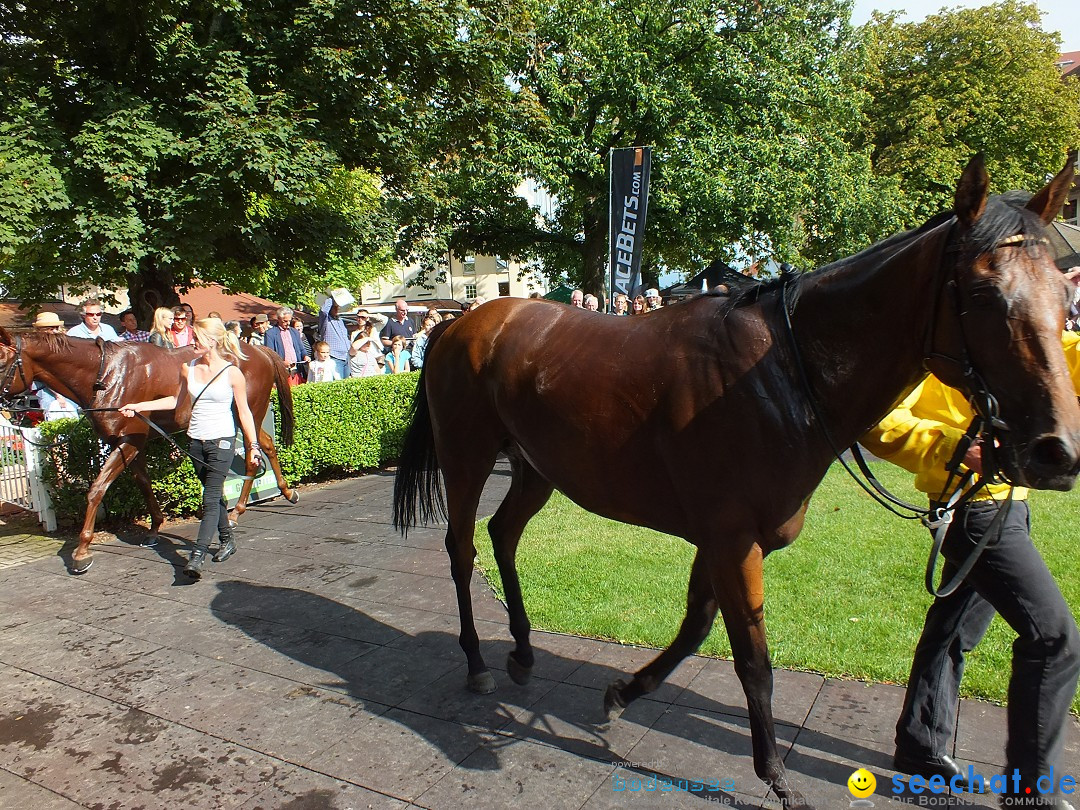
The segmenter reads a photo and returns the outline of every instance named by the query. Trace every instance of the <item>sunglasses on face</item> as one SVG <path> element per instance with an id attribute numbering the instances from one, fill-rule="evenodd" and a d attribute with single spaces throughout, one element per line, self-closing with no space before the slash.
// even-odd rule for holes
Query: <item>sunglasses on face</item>
<path id="1" fill-rule="evenodd" d="M 99 312 L 87 312 L 83 314 L 86 317 L 101 317 L 103 313 Z"/>

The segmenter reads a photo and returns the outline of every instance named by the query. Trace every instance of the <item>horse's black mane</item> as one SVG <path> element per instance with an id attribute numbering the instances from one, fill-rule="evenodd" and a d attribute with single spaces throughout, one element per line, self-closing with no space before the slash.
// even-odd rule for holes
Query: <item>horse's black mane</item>
<path id="1" fill-rule="evenodd" d="M 1010 236 L 1018 234 L 1038 238 L 1044 236 L 1045 230 L 1042 220 L 1037 214 L 1025 208 L 1032 195 L 1024 191 L 1009 191 L 992 197 L 988 200 L 986 209 L 970 233 L 963 238 L 961 244 L 964 249 L 979 253 L 986 252 L 993 249 Z M 1028 245 L 1028 250 L 1037 251 L 1037 243 L 1033 239 Z"/>
<path id="2" fill-rule="evenodd" d="M 787 265 L 783 265 L 780 276 L 760 280 L 732 271 L 723 274 L 721 281 L 727 290 L 714 289 L 703 294 L 710 296 L 726 296 L 730 310 L 752 304 L 771 293 L 778 293 L 787 286 L 786 296 L 789 310 L 793 312 L 803 286 L 809 278 L 845 267 L 854 262 L 865 260 L 869 254 L 889 251 L 914 236 L 935 228 L 956 216 L 950 211 L 938 214 L 916 229 L 899 233 L 885 239 L 852 256 L 843 258 L 810 272 L 799 272 Z M 1017 234 L 1040 238 L 1044 233 L 1044 227 L 1040 217 L 1024 207 L 1032 195 L 1024 191 L 1011 191 L 989 197 L 984 212 L 974 227 L 959 243 L 962 249 L 977 253 L 989 252 L 1006 239 Z M 1029 250 L 1036 250 L 1036 243 L 1033 239 L 1027 246 Z"/>

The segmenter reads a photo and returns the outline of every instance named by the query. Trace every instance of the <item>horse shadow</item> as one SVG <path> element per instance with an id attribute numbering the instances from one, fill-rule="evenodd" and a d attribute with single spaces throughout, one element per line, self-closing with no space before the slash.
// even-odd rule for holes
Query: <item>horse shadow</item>
<path id="1" fill-rule="evenodd" d="M 500 688 L 493 695 L 474 695 L 464 688 L 465 675 L 456 633 L 429 630 L 411 634 L 333 599 L 301 590 L 233 580 L 218 583 L 219 592 L 209 606 L 218 621 L 236 627 L 257 642 L 304 665 L 325 671 L 332 676 L 326 683 L 311 685 L 343 691 L 376 714 L 396 707 L 392 717 L 464 769 L 500 770 L 502 752 L 524 739 L 605 764 L 627 763 L 629 753 L 664 712 L 663 704 L 640 699 L 621 716 L 610 721 L 603 712 L 603 688 L 564 686 L 544 679 L 544 671 L 568 673 L 587 663 L 590 683 L 608 683 L 627 674 L 604 664 L 574 660 L 539 648 L 533 682 L 525 686 L 515 685 L 504 671 L 493 671 Z M 678 722 L 665 724 L 664 732 L 692 743 L 705 743 L 719 754 L 749 755 L 751 748 L 744 708 L 698 695 L 691 710 L 680 706 Z M 887 771 L 890 760 L 882 751 L 816 731 L 800 751 L 800 768 L 834 784 L 846 784 L 852 766 L 836 760 L 836 752 L 843 752 L 844 759 Z M 282 634 L 282 624 L 374 644 L 372 651 L 358 657 L 354 649 L 336 656 L 334 644 L 297 643 L 295 635 Z M 619 765 L 628 778 L 684 780 L 711 777 L 705 774 L 669 774 L 658 766 Z M 485 656 L 492 662 L 506 660 L 512 641 L 484 641 Z M 743 797 L 702 789 L 697 795 L 749 810 L 761 804 L 741 804 Z M 378 649 L 386 649 L 390 639 L 394 650 L 409 654 L 392 658 L 393 664 L 384 671 L 377 669 Z M 456 723 L 456 740 L 434 727 L 432 717 Z M 640 733 L 618 734 L 614 726 L 620 723 L 637 723 Z M 462 761 L 462 739 L 475 751 Z M 716 724 L 715 715 L 725 715 L 732 723 Z"/>

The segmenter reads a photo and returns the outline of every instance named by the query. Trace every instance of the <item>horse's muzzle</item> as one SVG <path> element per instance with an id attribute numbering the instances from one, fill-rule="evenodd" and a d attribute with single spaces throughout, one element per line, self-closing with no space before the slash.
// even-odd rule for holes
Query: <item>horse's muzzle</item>
<path id="1" fill-rule="evenodd" d="M 1033 488 L 1066 491 L 1072 489 L 1080 469 L 1080 445 L 1075 441 L 1069 441 L 1058 434 L 1045 434 L 1032 441 L 1021 455 L 1019 475 L 1014 478 L 1016 483 Z"/>

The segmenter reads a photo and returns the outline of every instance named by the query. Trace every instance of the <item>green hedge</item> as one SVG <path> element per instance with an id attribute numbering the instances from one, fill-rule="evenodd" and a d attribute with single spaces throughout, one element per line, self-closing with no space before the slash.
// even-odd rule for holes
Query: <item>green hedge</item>
<path id="1" fill-rule="evenodd" d="M 291 485 L 333 472 L 350 472 L 376 467 L 398 455 L 408 422 L 419 373 L 410 373 L 304 385 L 293 388 L 295 426 L 293 447 L 286 448 L 277 441 L 283 472 Z M 55 421 L 41 425 L 43 438 L 54 446 L 48 451 L 42 474 L 50 490 L 59 519 L 81 523 L 85 513 L 87 492 L 107 456 L 86 419 Z M 158 436 L 147 443 L 147 466 L 154 490 L 165 514 L 173 516 L 191 514 L 201 505 L 201 487 L 189 459 Z M 143 499 L 132 476 L 125 472 L 110 486 L 104 504 L 108 516 L 129 519 L 147 515 Z M 280 434 L 280 413 L 274 398 L 278 437 Z M 186 436 L 173 437 L 186 449 Z"/>

